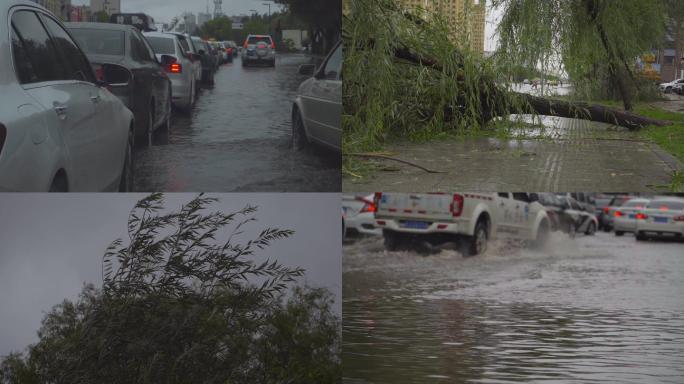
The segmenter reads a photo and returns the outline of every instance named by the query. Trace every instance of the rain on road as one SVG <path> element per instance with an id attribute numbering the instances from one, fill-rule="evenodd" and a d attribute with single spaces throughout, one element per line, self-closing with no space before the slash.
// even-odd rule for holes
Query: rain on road
<path id="1" fill-rule="evenodd" d="M 221 67 L 216 74 L 214 87 L 203 89 L 191 114 L 187 115 L 174 111 L 171 130 L 168 137 L 156 137 L 153 147 L 137 149 L 135 155 L 135 191 L 208 191 L 219 192 L 241 191 L 245 192 L 258 191 L 339 191 L 341 187 L 341 156 L 322 148 L 310 147 L 298 152 L 293 150 L 291 144 L 291 110 L 298 86 L 307 78 L 297 73 L 299 65 L 316 61 L 312 56 L 301 54 L 280 54 L 277 59 L 276 68 L 262 67 L 243 68 L 239 58 Z"/>
<path id="2" fill-rule="evenodd" d="M 684 244 L 675 242 L 636 242 L 633 236 L 617 237 L 606 232 L 574 239 L 555 233 L 547 250 L 542 252 L 504 243 L 495 243 L 484 256 L 464 258 L 454 251 L 445 250 L 436 255 L 423 257 L 411 252 L 385 252 L 379 238 L 362 239 L 343 248 L 343 371 L 345 383 L 471 383 L 536 382 L 573 383 L 611 382 L 632 383 L 683 383 L 684 375 Z"/>

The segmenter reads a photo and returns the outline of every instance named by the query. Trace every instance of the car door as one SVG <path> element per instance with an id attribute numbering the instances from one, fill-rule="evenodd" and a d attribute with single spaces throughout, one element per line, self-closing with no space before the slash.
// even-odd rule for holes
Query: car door
<path id="1" fill-rule="evenodd" d="M 342 45 L 338 44 L 316 75 L 309 93 L 301 96 L 305 111 L 304 116 L 309 135 L 319 141 L 336 148 L 340 148 L 341 144 L 342 83 Z"/>
<path id="2" fill-rule="evenodd" d="M 140 38 L 135 32 L 134 28 L 127 32 L 131 50 L 130 57 L 133 63 L 130 68 L 134 78 L 134 92 L 135 104 L 140 116 L 135 117 L 142 123 L 144 128 L 149 114 L 151 96 L 155 96 L 154 83 L 153 75 L 146 57 L 146 50 Z M 156 112 L 152 122 L 152 128 L 154 128 L 157 119 Z"/>
<path id="3" fill-rule="evenodd" d="M 170 112 L 169 107 L 170 106 L 169 99 L 171 97 L 170 86 L 170 81 L 156 58 L 154 51 L 147 40 L 136 29 L 134 32 L 138 37 L 143 46 L 143 61 L 150 72 L 150 76 L 153 82 L 153 94 L 155 95 L 156 107 L 156 124 L 160 124 Z"/>
<path id="4" fill-rule="evenodd" d="M 112 185 L 119 177 L 124 154 L 122 146 L 115 144 L 123 142 L 122 136 L 126 134 L 126 129 L 112 125 L 116 120 L 113 115 L 113 104 L 116 98 L 96 84 L 96 79 L 86 55 L 81 51 L 66 30 L 50 17 L 44 16 L 43 21 L 65 61 L 69 63 L 71 73 L 75 74 L 74 78 L 80 78 L 82 82 L 81 86 L 88 88 L 89 99 L 94 107 L 93 123 L 96 128 L 95 132 L 99 150 L 99 156 L 95 159 L 97 168 L 95 176 L 100 190 L 107 187 L 111 188 L 117 185 Z"/>
<path id="5" fill-rule="evenodd" d="M 96 93 L 92 86 L 84 81 L 81 74 L 74 72 L 69 63 L 64 61 L 63 56 L 59 54 L 55 42 L 48 33 L 37 12 L 26 9 L 18 9 L 11 14 L 12 26 L 13 54 L 15 63 L 19 60 L 26 60 L 36 74 L 35 78 L 21 80 L 23 89 L 44 108 L 49 111 L 45 116 L 47 126 L 56 129 L 64 141 L 67 177 L 69 190 L 86 191 L 96 191 L 102 188 L 99 182 L 97 161 L 103 150 L 98 144 L 97 134 L 98 122 L 96 118 L 95 107 L 92 98 Z M 51 17 L 44 13 L 42 17 Z"/>
<path id="6" fill-rule="evenodd" d="M 514 232 L 512 225 L 513 221 L 512 200 L 509 192 L 498 192 L 495 202 L 495 211 L 494 215 L 496 218 L 497 236 L 506 237 L 512 236 Z"/>

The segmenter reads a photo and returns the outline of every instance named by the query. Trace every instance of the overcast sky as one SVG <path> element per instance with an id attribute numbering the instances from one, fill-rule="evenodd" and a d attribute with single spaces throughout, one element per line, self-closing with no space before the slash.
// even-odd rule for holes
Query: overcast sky
<path id="1" fill-rule="evenodd" d="M 45 313 L 66 298 L 75 299 L 85 282 L 101 286 L 101 259 L 107 245 L 115 239 L 126 235 L 126 222 L 131 208 L 144 194 L 1 194 L 0 199 L 0 268 L 0 357 L 12 351 L 22 350 L 29 344 L 37 341 L 36 332 Z M 305 278 L 300 281 L 316 287 L 328 287 L 336 296 L 336 311 L 341 314 L 341 237 L 340 198 L 338 194 L 209 194 L 222 200 L 212 208 L 226 213 L 243 208 L 247 204 L 258 205 L 257 222 L 251 224 L 241 239 L 250 239 L 267 226 L 295 230 L 296 234 L 290 238 L 276 241 L 271 247 L 257 253 L 256 260 L 276 259 L 287 266 L 306 268 Z M 189 201 L 196 194 L 166 194 L 167 208 L 176 210 L 185 202 Z"/>
<path id="2" fill-rule="evenodd" d="M 149 14 L 154 18 L 156 22 L 170 22 L 172 18 L 186 11 L 194 13 L 201 12 L 206 12 L 207 0 L 121 0 L 122 12 L 141 12 Z M 251 10 L 255 10 L 260 14 L 268 14 L 268 7 L 265 3 L 271 3 L 271 13 L 281 8 L 281 6 L 276 4 L 272 1 L 262 0 L 222 0 L 222 7 L 223 13 L 229 15 L 252 14 Z M 89 5 L 91 0 L 72 0 L 72 4 L 77 5 Z M 213 0 L 208 0 L 210 14 L 214 9 Z"/>

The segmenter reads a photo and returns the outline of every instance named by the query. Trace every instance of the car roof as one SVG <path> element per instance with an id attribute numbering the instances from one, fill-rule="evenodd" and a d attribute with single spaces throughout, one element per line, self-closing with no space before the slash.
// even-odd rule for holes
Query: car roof
<path id="1" fill-rule="evenodd" d="M 128 25 L 109 23 L 85 22 L 66 22 L 65 25 L 70 28 L 76 28 L 93 29 L 106 30 L 129 31 L 136 28 L 134 26 Z"/>
<path id="2" fill-rule="evenodd" d="M 173 39 L 175 39 L 179 36 L 176 34 L 163 32 L 151 31 L 149 32 L 143 32 L 143 36 L 158 37 Z"/>

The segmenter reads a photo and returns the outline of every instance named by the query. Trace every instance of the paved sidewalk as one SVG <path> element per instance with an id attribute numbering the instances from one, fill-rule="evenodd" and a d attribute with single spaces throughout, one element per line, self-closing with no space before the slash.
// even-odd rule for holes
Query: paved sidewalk
<path id="1" fill-rule="evenodd" d="M 343 192 L 372 191 L 403 191 L 410 192 L 467 190 L 476 191 L 568 191 L 643 192 L 663 190 L 662 185 L 670 184 L 674 170 L 684 170 L 682 163 L 662 150 L 656 145 L 644 140 L 636 133 L 607 124 L 571 119 L 544 117 L 544 128 L 526 129 L 523 139 L 504 139 L 484 138 L 438 141 L 417 144 L 413 143 L 402 143 L 389 146 L 384 150 L 394 156 L 443 173 L 428 173 L 410 166 L 387 160 L 370 160 L 382 169 L 360 180 L 345 175 L 343 182 Z"/>

